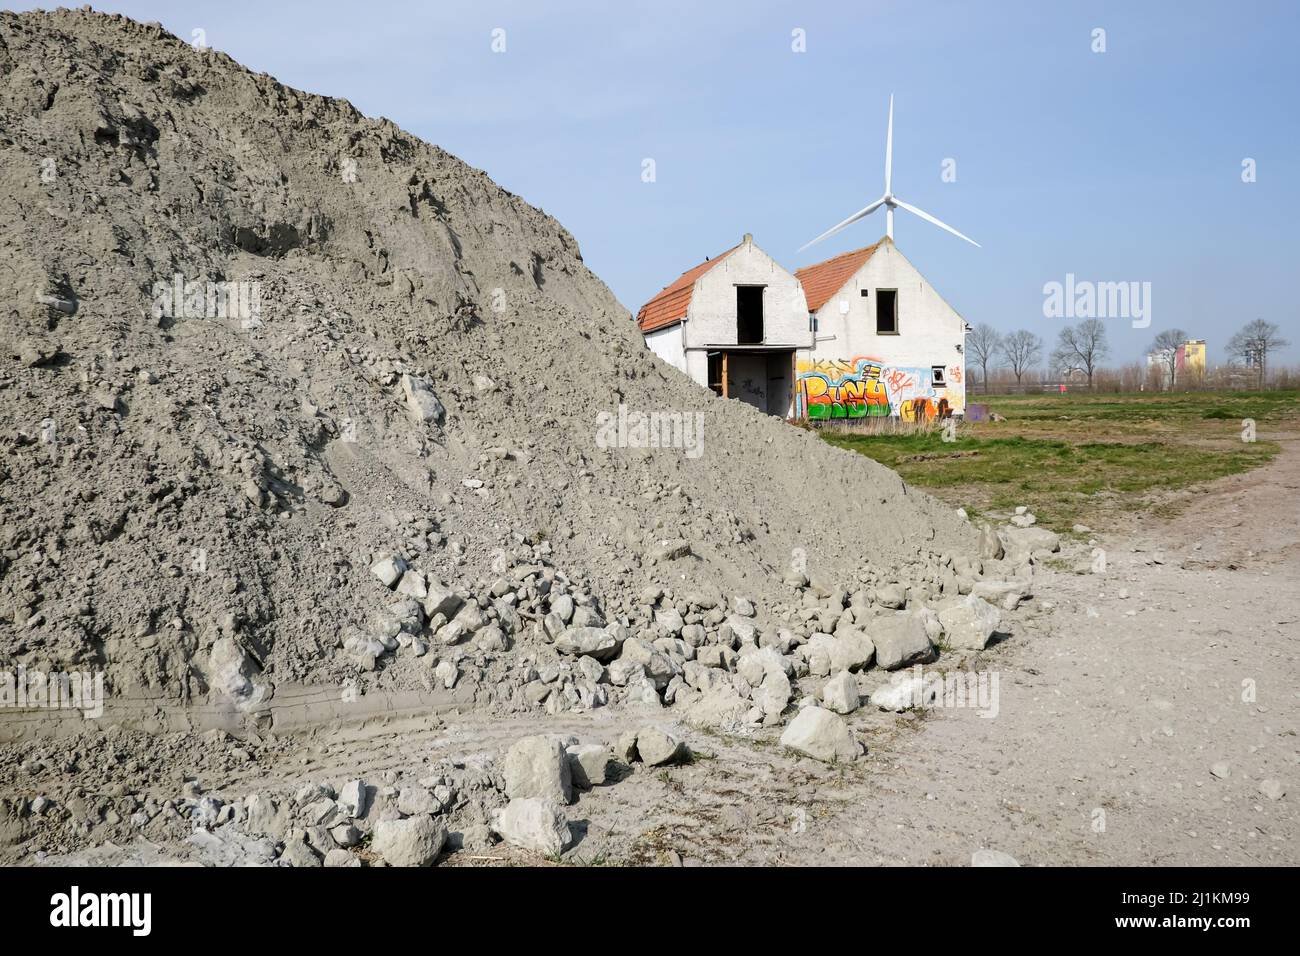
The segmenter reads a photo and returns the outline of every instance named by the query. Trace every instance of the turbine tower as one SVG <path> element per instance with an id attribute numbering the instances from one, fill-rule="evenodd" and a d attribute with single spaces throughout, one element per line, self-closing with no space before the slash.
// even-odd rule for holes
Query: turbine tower
<path id="1" fill-rule="evenodd" d="M 894 208 L 901 208 L 925 220 L 978 247 L 978 243 L 919 208 L 905 202 L 894 195 L 892 191 L 892 139 L 893 117 L 893 95 L 890 94 L 886 146 L 884 192 L 881 197 L 801 247 L 799 252 L 837 233 L 874 212 L 883 205 L 886 211 L 886 236 L 893 241 Z"/>

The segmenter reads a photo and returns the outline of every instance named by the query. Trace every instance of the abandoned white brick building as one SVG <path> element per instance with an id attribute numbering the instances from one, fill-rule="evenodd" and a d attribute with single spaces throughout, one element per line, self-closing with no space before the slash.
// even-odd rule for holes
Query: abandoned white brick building
<path id="1" fill-rule="evenodd" d="M 660 357 L 721 396 L 736 397 L 774 416 L 790 416 L 796 376 L 796 352 L 808 354 L 814 345 L 807 304 L 799 280 L 753 243 L 748 233 L 740 244 L 690 269 L 642 307 L 636 319 L 649 347 Z"/>
<path id="2" fill-rule="evenodd" d="M 738 398 L 770 414 L 819 421 L 885 416 L 921 420 L 965 413 L 964 321 L 888 239 L 790 273 L 755 245 L 748 234 L 739 245 L 687 271 L 642 307 L 636 319 L 648 345 L 656 354 L 720 396 Z"/>

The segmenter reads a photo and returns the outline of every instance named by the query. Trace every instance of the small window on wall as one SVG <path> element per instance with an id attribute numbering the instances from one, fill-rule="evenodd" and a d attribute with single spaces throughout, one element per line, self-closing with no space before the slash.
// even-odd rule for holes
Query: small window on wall
<path id="1" fill-rule="evenodd" d="M 816 333 L 819 331 L 818 324 L 818 318 L 816 312 L 809 312 L 809 327 L 811 332 Z"/>
<path id="2" fill-rule="evenodd" d="M 932 373 L 931 384 L 935 387 L 946 387 L 946 370 L 944 366 L 932 366 Z"/>
<path id="3" fill-rule="evenodd" d="M 899 334 L 896 302 L 897 290 L 889 290 L 881 289 L 877 291 L 876 304 L 876 334 Z"/>

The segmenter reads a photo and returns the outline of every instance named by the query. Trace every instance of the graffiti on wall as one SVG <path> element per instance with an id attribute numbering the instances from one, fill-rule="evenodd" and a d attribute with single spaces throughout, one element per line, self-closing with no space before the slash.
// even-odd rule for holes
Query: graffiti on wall
<path id="1" fill-rule="evenodd" d="M 890 366 L 873 358 L 860 356 L 848 360 L 832 359 L 801 361 L 797 364 L 799 416 L 816 421 L 894 416 L 906 421 L 921 421 L 947 417 L 963 411 L 960 387 L 963 371 L 962 365 L 923 367 Z"/>

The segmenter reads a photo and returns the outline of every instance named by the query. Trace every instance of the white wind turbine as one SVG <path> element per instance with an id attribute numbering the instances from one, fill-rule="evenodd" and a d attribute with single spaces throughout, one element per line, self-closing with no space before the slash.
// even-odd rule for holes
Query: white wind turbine
<path id="1" fill-rule="evenodd" d="M 801 251 L 837 233 L 852 224 L 866 217 L 882 206 L 886 206 L 886 235 L 892 241 L 893 235 L 894 208 L 902 208 L 968 242 L 979 247 L 978 243 L 924 211 L 901 200 L 892 193 L 892 148 L 893 98 L 892 93 L 890 97 L 886 145 L 884 194 L 878 199 L 833 227 L 821 235 L 800 247 Z"/>

